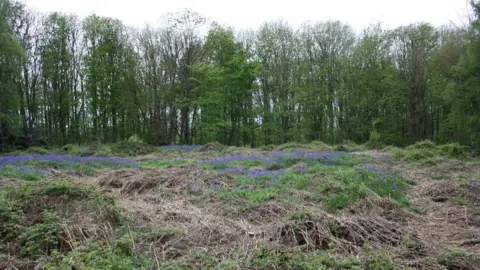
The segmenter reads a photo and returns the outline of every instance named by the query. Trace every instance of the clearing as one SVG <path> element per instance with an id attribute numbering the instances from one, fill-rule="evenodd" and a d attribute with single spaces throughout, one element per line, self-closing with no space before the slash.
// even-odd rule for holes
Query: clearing
<path id="1" fill-rule="evenodd" d="M 75 153 L 37 155 L 24 153 L 0 158 L 0 269 L 139 269 L 480 269 L 480 161 L 469 156 L 456 146 L 437 146 L 422 142 L 405 149 L 388 148 L 383 151 L 329 147 L 319 143 L 251 149 L 216 145 L 156 148 L 146 154 L 127 159 L 108 157 L 88 157 Z"/>

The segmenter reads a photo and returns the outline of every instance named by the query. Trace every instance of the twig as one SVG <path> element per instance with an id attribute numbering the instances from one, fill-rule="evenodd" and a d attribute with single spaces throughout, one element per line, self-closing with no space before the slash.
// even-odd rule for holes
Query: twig
<path id="1" fill-rule="evenodd" d="M 461 244 L 460 242 L 460 246 L 474 246 L 478 244 L 480 244 L 480 239 L 470 239 L 472 240 L 467 240 L 462 242 Z"/>
<path id="2" fill-rule="evenodd" d="M 129 233 L 132 241 L 133 250 L 136 250 L 135 241 L 133 235 L 131 231 L 130 226 L 128 226 Z"/>
<path id="3" fill-rule="evenodd" d="M 156 265 L 157 263 L 157 268 L 160 269 L 161 269 L 158 259 L 157 255 L 156 254 L 156 249 L 155 248 L 153 249 Z"/>

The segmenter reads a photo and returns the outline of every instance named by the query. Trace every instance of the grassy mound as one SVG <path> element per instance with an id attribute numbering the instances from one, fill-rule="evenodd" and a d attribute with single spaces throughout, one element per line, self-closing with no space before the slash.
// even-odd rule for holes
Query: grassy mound
<path id="1" fill-rule="evenodd" d="M 0 228 L 1 243 L 0 252 L 16 257 L 23 258 L 37 259 L 41 256 L 50 255 L 54 250 L 63 251 L 69 251 L 80 242 L 86 239 L 95 239 L 100 240 L 105 237 L 106 228 L 119 225 L 121 221 L 119 213 L 112 199 L 104 195 L 93 186 L 62 181 L 45 182 L 41 181 L 16 186 L 9 185 L 0 190 L 0 218 L 3 222 Z"/>
<path id="2" fill-rule="evenodd" d="M 405 148 L 391 147 L 386 147 L 381 151 L 387 152 L 391 152 L 393 158 L 399 160 L 403 160 L 409 162 L 414 162 L 426 165 L 435 165 L 443 159 L 450 158 L 457 158 L 462 159 L 470 157 L 467 147 L 461 145 L 457 143 L 453 143 L 442 145 L 438 145 L 428 140 L 425 141 L 418 142 Z"/>
<path id="3" fill-rule="evenodd" d="M 146 263 L 137 259 L 131 252 L 121 249 L 121 238 L 124 221 L 114 200 L 104 194 L 96 187 L 92 185 L 57 180 L 59 181 L 43 181 L 5 186 L 0 189 L 0 242 L 0 266 L 4 265 L 13 266 L 19 269 L 32 269 L 37 265 L 44 265 L 47 257 L 50 262 L 45 269 L 65 269 L 66 265 L 79 269 L 140 269 L 136 266 Z"/>

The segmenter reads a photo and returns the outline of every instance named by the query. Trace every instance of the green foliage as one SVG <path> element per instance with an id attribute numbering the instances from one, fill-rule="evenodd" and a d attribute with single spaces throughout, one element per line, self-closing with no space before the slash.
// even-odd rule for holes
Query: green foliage
<path id="1" fill-rule="evenodd" d="M 391 152 L 393 159 L 403 160 L 409 162 L 418 162 L 424 165 L 435 165 L 440 162 L 442 157 L 451 158 L 464 158 L 469 156 L 466 147 L 461 145 L 457 143 L 453 143 L 442 145 L 437 145 L 430 141 L 421 141 L 423 142 L 418 142 L 403 149 L 395 147 L 384 148 L 383 151 Z"/>
<path id="2" fill-rule="evenodd" d="M 411 150 L 409 149 L 426 150 L 434 150 L 436 147 L 435 143 L 429 140 L 425 140 L 423 141 L 417 142 L 412 145 L 409 146 L 405 149 Z"/>
<path id="3" fill-rule="evenodd" d="M 269 269 L 309 269 L 313 270 L 322 269 L 362 269 L 360 261 L 353 259 L 337 259 L 334 255 L 327 253 L 313 252 L 309 253 L 303 252 L 283 252 L 264 247 L 257 251 L 250 261 L 250 265 L 254 267 L 259 267 Z"/>
<path id="4" fill-rule="evenodd" d="M 382 250 L 369 254 L 364 260 L 363 264 L 365 268 L 365 269 L 378 270 L 394 270 L 396 269 L 394 261 L 392 259 L 386 251 L 382 249 Z"/>
<path id="5" fill-rule="evenodd" d="M 401 26 L 393 30 L 382 29 L 380 25 L 369 26 L 358 37 L 349 25 L 336 21 L 306 24 L 296 29 L 281 21 L 264 23 L 255 35 L 237 33 L 234 29 L 215 24 L 207 25 L 207 20 L 196 13 L 188 11 L 173 15 L 163 28 L 144 28 L 134 36 L 120 20 L 92 15 L 81 21 L 74 16 L 53 12 L 41 21 L 19 3 L 2 0 L 0 23 L 0 124 L 0 151 L 10 151 L 14 148 L 27 149 L 37 137 L 45 137 L 54 146 L 99 142 L 113 145 L 111 149 L 78 151 L 82 154 L 113 155 L 127 156 L 153 152 L 142 143 L 157 145 L 219 142 L 225 145 L 245 146 L 280 145 L 277 149 L 293 149 L 303 143 L 313 142 L 302 146 L 314 149 L 329 148 L 319 140 L 334 145 L 337 150 L 358 151 L 364 149 L 346 141 L 377 149 L 385 145 L 402 146 L 427 139 L 438 143 L 457 142 L 478 151 L 480 144 L 480 113 L 477 71 L 480 55 L 479 23 L 476 19 L 466 28 L 435 27 L 424 23 Z M 458 156 L 463 150 L 455 148 L 445 149 L 445 155 Z M 202 27 L 206 27 L 208 35 L 202 39 L 199 34 Z M 320 45 L 317 36 L 325 37 Z M 187 42 L 178 47 L 179 39 Z"/>
<path id="6" fill-rule="evenodd" d="M 55 250 L 59 250 L 65 246 L 61 244 L 62 238 L 60 234 L 62 233 L 61 224 L 66 224 L 77 215 L 82 215 L 92 222 L 99 223 L 107 222 L 113 225 L 120 224 L 121 218 L 112 198 L 106 196 L 94 186 L 64 181 L 40 181 L 38 182 L 28 183 L 17 186 L 7 186 L 0 189 L 0 217 L 2 221 L 0 228 L 0 251 L 23 257 L 30 258 L 51 254 Z"/>
<path id="7" fill-rule="evenodd" d="M 79 153 L 79 149 L 77 145 L 72 144 L 68 144 L 64 146 L 61 149 L 64 153 L 71 154 L 75 155 Z"/>
<path id="8" fill-rule="evenodd" d="M 262 151 L 271 151 L 275 149 L 275 145 L 262 145 L 262 146 L 258 148 Z"/>
<path id="9" fill-rule="evenodd" d="M 331 148 L 331 146 L 330 146 L 324 142 L 320 141 L 318 141 L 314 140 L 307 144 L 313 148 L 320 150 L 330 150 Z M 345 142 L 348 146 L 357 145 L 352 141 L 349 140 Z"/>
<path id="10" fill-rule="evenodd" d="M 144 143 L 144 141 L 136 134 L 133 135 L 128 138 L 128 142 L 135 143 Z"/>
<path id="11" fill-rule="evenodd" d="M 421 161 L 426 159 L 431 158 L 435 156 L 435 153 L 430 150 L 426 149 L 415 149 L 411 150 L 406 150 L 405 156 L 402 159 L 408 162 L 416 162 Z"/>
<path id="12" fill-rule="evenodd" d="M 378 128 L 378 121 L 375 121 L 373 125 L 374 127 L 370 134 L 369 140 L 368 141 L 366 145 L 371 148 L 380 148 L 382 144 L 381 141 L 381 133 L 377 130 Z"/>
<path id="13" fill-rule="evenodd" d="M 41 155 L 47 154 L 51 154 L 51 153 L 48 149 L 37 147 L 31 147 L 26 150 L 26 153 L 33 154 L 43 154 Z"/>
<path id="14" fill-rule="evenodd" d="M 57 213 L 53 212 L 44 211 L 42 221 L 31 226 L 24 228 L 16 240 L 20 242 L 21 247 L 20 254 L 23 257 L 32 257 L 44 254 L 51 254 L 52 251 L 58 249 L 60 244 L 60 235 L 61 231 L 60 224 L 60 218 Z"/>
<path id="15" fill-rule="evenodd" d="M 2 176 L 8 178 L 21 179 L 29 181 L 35 181 L 40 179 L 44 177 L 41 171 L 39 170 L 34 166 L 20 166 L 4 165 L 0 171 L 0 176 Z"/>
<path id="16" fill-rule="evenodd" d="M 480 265 L 480 253 L 472 253 L 464 250 L 458 249 L 445 249 L 440 252 L 436 257 L 437 262 L 442 265 L 450 269 L 471 269 L 472 266 L 476 266 Z"/>
<path id="17" fill-rule="evenodd" d="M 174 160 L 151 160 L 143 162 L 140 162 L 140 166 L 143 168 L 163 168 L 171 166 L 175 166 L 193 163 L 194 161 L 189 160 L 178 159 Z"/>
<path id="18" fill-rule="evenodd" d="M 125 253 L 120 247 L 114 248 L 106 246 L 101 246 L 95 243 L 87 242 L 86 244 L 75 249 L 64 255 L 59 253 L 53 253 L 53 261 L 45 266 L 46 270 L 76 269 L 111 270 L 151 269 L 152 261 L 142 257 L 129 254 L 129 252 Z"/>
<path id="19" fill-rule="evenodd" d="M 449 143 L 451 144 L 447 144 L 439 146 L 439 151 L 442 156 L 445 156 L 451 158 L 458 158 L 465 157 L 467 153 L 467 147 L 463 146 L 458 143 Z"/>
<path id="20" fill-rule="evenodd" d="M 366 150 L 365 146 L 368 146 L 366 145 L 359 145 L 349 139 L 341 144 L 334 147 L 334 150 L 339 151 L 353 152 Z"/>
<path id="21" fill-rule="evenodd" d="M 362 169 L 358 170 L 352 168 L 315 166 L 309 169 L 309 173 L 317 173 L 322 175 L 327 174 L 332 178 L 327 179 L 323 179 L 321 184 L 317 188 L 315 193 L 319 201 L 323 201 L 325 208 L 331 210 L 342 209 L 352 204 L 365 198 L 368 194 L 369 190 L 382 197 L 386 197 L 394 199 L 402 205 L 408 206 L 409 202 L 405 195 L 405 191 L 407 187 L 406 182 L 399 176 L 378 170 L 372 171 Z"/>
<path id="22" fill-rule="evenodd" d="M 285 200 L 289 201 L 306 200 L 317 202 L 323 202 L 326 209 L 331 210 L 342 209 L 367 197 L 369 192 L 373 192 L 379 196 L 392 198 L 397 201 L 400 205 L 409 206 L 409 202 L 405 196 L 405 191 L 408 184 L 398 175 L 382 171 L 378 169 L 370 170 L 356 167 L 357 160 L 346 157 L 344 162 L 348 162 L 346 167 L 342 162 L 326 165 L 311 160 L 305 173 L 291 169 L 298 164 L 299 160 L 295 159 L 287 159 L 267 168 L 268 170 L 287 168 L 286 173 L 252 179 L 247 176 L 237 176 L 234 188 L 223 188 L 215 191 L 226 201 L 232 201 L 244 211 L 270 200 Z M 297 198 L 290 193 L 295 190 L 308 191 L 309 195 L 303 198 Z M 227 164 L 216 164 L 208 166 L 204 165 L 204 169 L 225 169 Z"/>
<path id="23" fill-rule="evenodd" d="M 295 142 L 290 142 L 288 143 L 287 143 L 280 145 L 274 148 L 278 149 L 276 150 L 282 150 L 280 151 L 286 150 L 297 149 L 302 147 L 302 144 Z"/>
<path id="24" fill-rule="evenodd" d="M 139 142 L 126 141 L 122 141 L 112 145 L 111 150 L 112 154 L 116 156 L 130 156 L 146 155 L 155 152 L 155 148 L 151 145 L 146 144 Z"/>

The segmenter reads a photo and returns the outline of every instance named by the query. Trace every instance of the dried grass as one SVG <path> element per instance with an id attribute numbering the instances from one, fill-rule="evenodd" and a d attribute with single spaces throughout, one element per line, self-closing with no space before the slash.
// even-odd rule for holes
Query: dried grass
<path id="1" fill-rule="evenodd" d="M 187 165 L 185 166 L 178 166 L 167 168 L 162 168 L 145 170 L 125 169 L 107 172 L 98 178 L 98 183 L 102 186 L 117 190 L 123 195 L 129 196 L 142 194 L 157 187 L 164 189 L 173 194 L 180 194 L 187 189 L 199 191 L 215 188 L 225 187 L 233 181 L 231 177 L 213 172 L 201 170 L 194 166 Z"/>
<path id="2" fill-rule="evenodd" d="M 14 259 L 10 260 L 0 261 L 0 269 L 5 270 L 37 270 L 42 269 L 40 265 L 36 262 L 27 261 L 13 260 Z"/>
<path id="3" fill-rule="evenodd" d="M 183 165 L 167 168 L 143 170 L 132 169 L 104 172 L 96 181 L 117 197 L 120 206 L 140 228 L 164 227 L 175 228 L 181 233 L 154 241 L 145 241 L 135 244 L 136 249 L 158 260 L 181 258 L 195 251 L 207 251 L 218 258 L 228 258 L 235 252 L 240 252 L 247 257 L 260 247 L 265 245 L 278 247 L 284 249 L 300 246 L 307 250 L 326 250 L 334 247 L 339 254 L 348 257 L 364 255 L 362 247 L 366 244 L 376 249 L 386 248 L 400 265 L 417 269 L 469 269 L 442 266 L 437 261 L 426 258 L 436 255 L 443 247 L 458 247 L 466 250 L 480 251 L 480 213 L 472 209 L 434 201 L 432 198 L 447 197 L 447 201 L 454 197 L 465 197 L 477 201 L 480 188 L 476 183 L 459 184 L 452 182 L 427 180 L 431 169 L 410 164 L 408 168 L 398 167 L 392 168 L 392 164 L 378 160 L 379 165 L 392 169 L 400 169 L 419 183 L 408 194 L 412 203 L 428 214 L 422 215 L 413 214 L 410 210 L 400 207 L 397 202 L 371 194 L 362 202 L 356 204 L 342 212 L 332 214 L 322 211 L 320 206 L 304 204 L 300 206 L 278 201 L 268 201 L 245 212 L 237 212 L 229 205 L 212 194 L 199 197 L 186 196 L 184 190 L 198 190 L 203 191 L 215 188 L 232 186 L 233 178 L 212 172 L 199 170 L 196 166 Z M 289 192 L 298 200 L 307 202 L 311 192 L 294 190 Z M 309 215 L 294 219 L 287 219 L 300 209 L 306 209 Z M 153 194 L 154 187 L 176 196 L 170 197 L 163 197 Z M 195 152 L 196 156 L 208 153 Z M 379 154 L 378 158 L 383 160 L 384 156 Z M 207 148 L 200 151 L 211 151 Z"/>

